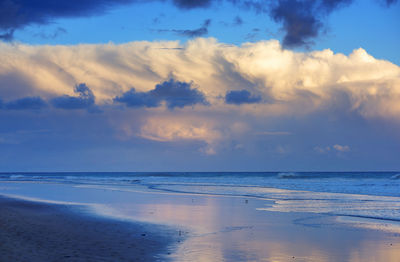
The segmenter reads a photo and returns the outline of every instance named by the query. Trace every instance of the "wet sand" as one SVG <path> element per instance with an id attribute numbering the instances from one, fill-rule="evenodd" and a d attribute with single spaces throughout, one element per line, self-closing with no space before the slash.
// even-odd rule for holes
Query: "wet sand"
<path id="1" fill-rule="evenodd" d="M 166 261 L 173 248 L 174 237 L 177 233 L 173 229 L 144 223 L 132 223 L 86 215 L 73 210 L 68 206 L 37 203 L 0 197 L 0 261 L 7 262 L 27 261 L 32 262 L 41 261 Z"/>

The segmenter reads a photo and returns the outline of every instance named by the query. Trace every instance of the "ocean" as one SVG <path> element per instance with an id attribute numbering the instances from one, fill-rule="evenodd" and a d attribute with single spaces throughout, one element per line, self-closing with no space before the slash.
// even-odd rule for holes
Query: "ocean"
<path id="1" fill-rule="evenodd" d="M 400 221 L 400 172 L 237 172 L 154 172 L 150 173 L 136 172 L 89 172 L 78 172 L 70 173 L 0 173 L 0 194 L 35 199 L 43 201 L 75 202 L 79 203 L 88 201 L 88 196 L 80 198 L 78 193 L 74 198 L 68 191 L 73 188 L 97 190 L 102 190 L 103 194 L 113 192 L 160 192 L 178 194 L 220 195 L 225 196 L 235 196 L 262 199 L 266 200 L 265 205 L 257 207 L 258 211 L 303 212 L 326 214 L 338 216 L 353 217 L 392 221 Z M 64 194 L 53 192 L 54 184 L 58 185 L 57 190 L 69 188 Z"/>

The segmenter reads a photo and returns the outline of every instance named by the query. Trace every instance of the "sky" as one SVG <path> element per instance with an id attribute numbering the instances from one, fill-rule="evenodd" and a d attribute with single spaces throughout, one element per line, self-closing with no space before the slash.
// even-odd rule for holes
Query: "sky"
<path id="1" fill-rule="evenodd" d="M 400 3 L 394 0 L 82 0 L 0 0 L 0 172 L 29 171 L 342 171 L 400 171 Z"/>

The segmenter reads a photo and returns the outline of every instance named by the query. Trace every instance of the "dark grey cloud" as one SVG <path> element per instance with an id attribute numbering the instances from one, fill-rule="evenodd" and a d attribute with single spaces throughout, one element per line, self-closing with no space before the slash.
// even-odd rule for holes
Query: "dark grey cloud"
<path id="1" fill-rule="evenodd" d="M 0 101 L 0 108 L 3 108 L 7 110 L 39 110 L 44 108 L 48 106 L 47 104 L 42 98 L 38 97 L 24 97 L 26 98 L 22 98 L 10 101 L 11 102 L 4 103 Z"/>
<path id="2" fill-rule="evenodd" d="M 326 20 L 331 13 L 339 9 L 349 5 L 355 0 L 278 0 L 280 1 L 268 0 L 261 1 L 253 0 L 227 0 L 232 3 L 241 7 L 250 9 L 260 14 L 267 14 L 276 22 L 282 24 L 282 28 L 284 32 L 283 45 L 284 47 L 289 48 L 304 46 L 308 46 L 312 44 L 312 40 L 320 36 L 326 27 Z M 389 7 L 398 1 L 396 0 L 376 0 L 379 1 L 384 1 L 388 7 Z"/>
<path id="3" fill-rule="evenodd" d="M 100 14 L 102 13 L 111 7 L 122 4 L 137 2 L 137 0 L 72 0 L 68 1 L 64 0 L 57 1 L 51 0 L 0 0 L 0 30 L 6 32 L 12 36 L 13 30 L 21 28 L 33 24 L 46 24 L 57 18 L 79 17 Z"/>
<path id="4" fill-rule="evenodd" d="M 165 14 L 164 13 L 160 13 L 159 15 L 154 18 L 153 17 L 152 23 L 154 24 L 158 24 L 162 21 L 161 20 L 165 18 Z"/>
<path id="5" fill-rule="evenodd" d="M 274 0 L 266 0 L 262 1 L 252 0 L 227 0 L 230 2 L 234 4 L 247 9 L 251 9 L 257 12 L 258 13 L 263 13 L 268 11 L 269 6 L 271 2 L 274 2 Z"/>
<path id="6" fill-rule="evenodd" d="M 184 9 L 188 9 L 199 8 L 209 7 L 213 1 L 214 0 L 173 0 L 174 4 L 179 7 Z"/>
<path id="7" fill-rule="evenodd" d="M 178 30 L 180 29 L 164 29 L 156 30 L 161 33 L 164 32 L 170 32 L 183 36 L 188 37 L 190 38 L 203 36 L 208 34 L 208 28 L 210 25 L 212 20 L 208 19 L 206 20 L 205 20 L 203 24 L 200 28 L 194 29 Z"/>
<path id="8" fill-rule="evenodd" d="M 14 30 L 12 29 L 13 30 L 9 30 L 4 32 L 0 34 L 0 40 L 6 41 L 7 42 L 13 40 L 13 38 Z"/>
<path id="9" fill-rule="evenodd" d="M 312 39 L 318 37 L 324 25 L 324 21 L 329 14 L 335 10 L 346 5 L 350 4 L 353 0 L 281 0 L 271 5 L 270 14 L 275 21 L 282 23 L 285 34 L 283 41 L 283 45 L 288 48 L 299 46 L 308 45 Z"/>
<path id="10" fill-rule="evenodd" d="M 229 22 L 221 21 L 220 23 L 225 26 L 230 27 L 234 27 L 243 25 L 244 21 L 243 20 L 240 16 L 235 16 L 231 22 Z"/>
<path id="11" fill-rule="evenodd" d="M 241 17 L 239 16 L 237 16 L 234 18 L 233 25 L 238 26 L 242 25 L 243 23 L 243 21 Z"/>
<path id="12" fill-rule="evenodd" d="M 261 30 L 258 28 L 254 28 L 251 30 L 252 31 L 246 34 L 245 39 L 250 40 L 252 40 L 256 38 Z"/>
<path id="13" fill-rule="evenodd" d="M 261 96 L 256 96 L 251 94 L 249 91 L 245 90 L 234 90 L 226 92 L 225 101 L 228 104 L 233 104 L 238 105 L 245 104 L 260 103 L 262 100 Z"/>
<path id="14" fill-rule="evenodd" d="M 102 14 L 111 8 L 121 5 L 142 2 L 146 2 L 146 0 L 62 0 L 55 1 L 53 0 L 0 0 L 0 39 L 7 40 L 11 40 L 15 29 L 19 29 L 32 24 L 47 24 L 58 18 L 84 17 L 89 16 Z M 172 0 L 172 3 L 179 8 L 184 9 L 202 8 L 207 7 L 212 3 L 212 0 L 195 0 L 191 1 L 187 0 Z M 160 2 L 165 0 L 156 0 Z"/>
<path id="15" fill-rule="evenodd" d="M 54 39 L 62 35 L 67 33 L 67 30 L 65 28 L 59 27 L 56 29 L 51 33 L 46 33 L 42 32 L 40 33 L 34 34 L 34 37 L 39 37 L 45 39 Z"/>
<path id="16" fill-rule="evenodd" d="M 325 21 L 329 14 L 342 7 L 349 5 L 354 0 L 281 0 L 277 1 L 271 0 L 224 0 L 232 3 L 240 8 L 247 8 L 256 12 L 270 15 L 273 20 L 281 24 L 285 34 L 283 41 L 283 45 L 289 48 L 311 44 L 313 39 L 320 35 L 325 25 Z M 15 30 L 33 24 L 47 24 L 58 18 L 83 17 L 101 14 L 116 6 L 133 3 L 146 2 L 146 0 L 63 0 L 56 1 L 52 0 L 0 0 L 0 40 L 9 41 L 13 39 L 13 34 Z M 223 0 L 153 0 L 156 1 L 169 1 L 177 7 L 183 9 L 207 8 Z M 159 31 L 170 31 L 184 36 L 191 37 L 203 36 L 207 34 L 210 20 L 206 20 L 205 24 L 200 28 L 192 30 L 180 30 L 168 29 Z M 385 3 L 388 7 L 398 2 L 397 0 L 376 0 Z M 241 25 L 241 20 L 239 16 L 236 20 L 237 25 Z"/>
<path id="17" fill-rule="evenodd" d="M 30 96 L 22 98 L 16 99 L 6 102 L 0 99 L 0 109 L 9 110 L 38 110 L 46 108 L 50 105 L 55 108 L 68 110 L 79 109 L 85 109 L 92 113 L 97 113 L 102 112 L 99 107 L 95 103 L 95 97 L 93 92 L 83 83 L 76 86 L 74 91 L 79 96 L 73 96 L 65 95 L 53 98 L 48 101 L 46 101 L 42 98 L 38 96 Z"/>
<path id="18" fill-rule="evenodd" d="M 149 92 L 138 92 L 134 89 L 136 88 L 131 88 L 130 90 L 124 93 L 120 96 L 114 98 L 114 102 L 122 103 L 129 107 L 134 107 L 138 108 L 143 107 L 157 107 L 160 105 L 161 101 L 157 98 L 153 96 L 152 97 L 151 91 Z"/>
<path id="19" fill-rule="evenodd" d="M 197 89 L 192 87 L 192 83 L 176 81 L 173 79 L 169 79 L 171 80 L 156 85 L 155 89 L 151 91 L 155 97 L 157 97 L 162 100 L 165 100 L 167 105 L 170 109 L 177 107 L 181 108 L 185 106 L 189 106 L 199 104 L 207 105 L 208 103 L 203 93 Z"/>
<path id="20" fill-rule="evenodd" d="M 172 79 L 156 85 L 155 89 L 151 90 L 147 92 L 138 92 L 133 88 L 119 96 L 114 98 L 114 102 L 122 103 L 129 107 L 137 107 L 135 108 L 144 107 L 159 107 L 164 100 L 169 109 L 173 109 L 177 107 L 182 108 L 186 106 L 191 106 L 198 104 L 209 105 L 203 93 L 197 89 L 192 87 L 192 83 L 182 82 Z"/>
<path id="21" fill-rule="evenodd" d="M 74 91 L 79 95 L 77 96 L 73 96 L 65 95 L 57 97 L 54 98 L 50 100 L 50 103 L 56 108 L 69 110 L 78 109 L 89 109 L 94 108 L 95 104 L 95 97 L 92 91 L 83 83 L 80 84 L 76 86 Z"/>
<path id="22" fill-rule="evenodd" d="M 389 7 L 393 4 L 397 3 L 399 1 L 397 0 L 385 0 L 386 5 Z"/>

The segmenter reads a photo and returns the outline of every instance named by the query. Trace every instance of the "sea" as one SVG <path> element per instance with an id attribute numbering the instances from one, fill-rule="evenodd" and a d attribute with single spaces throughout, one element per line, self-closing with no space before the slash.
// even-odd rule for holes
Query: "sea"
<path id="1" fill-rule="evenodd" d="M 0 173 L 0 194 L 8 196 L 51 202 L 81 203 L 83 200 L 77 189 L 101 190 L 104 194 L 112 192 L 137 192 L 226 196 L 231 196 L 262 199 L 267 200 L 265 205 L 257 207 L 258 211 L 300 212 L 326 214 L 351 218 L 362 218 L 386 221 L 400 222 L 400 172 L 119 172 L 53 172 L 41 173 Z M 86 194 L 84 198 L 86 202 L 97 202 Z"/>

